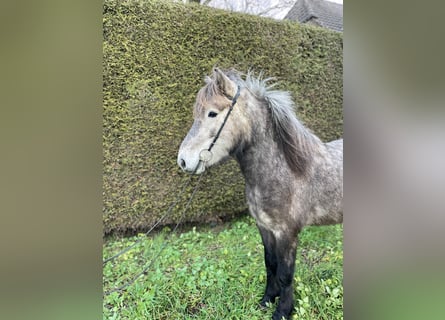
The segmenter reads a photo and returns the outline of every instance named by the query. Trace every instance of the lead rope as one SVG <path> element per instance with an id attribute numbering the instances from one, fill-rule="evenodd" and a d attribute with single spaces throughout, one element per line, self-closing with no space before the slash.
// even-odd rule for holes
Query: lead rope
<path id="1" fill-rule="evenodd" d="M 166 247 L 168 243 L 166 240 L 156 255 L 152 259 L 150 263 L 140 272 L 135 275 L 129 280 L 122 285 L 104 292 L 104 297 L 114 292 L 121 291 L 135 282 L 140 276 L 147 274 L 147 271 L 150 269 Z M 169 239 L 172 234 L 176 231 L 180 224 L 182 223 L 189 206 L 197 191 L 202 178 L 205 174 L 201 174 L 193 191 L 182 213 L 179 221 L 169 235 Z M 199 166 L 199 163 L 195 170 L 196 171 Z"/>
<path id="2" fill-rule="evenodd" d="M 189 184 L 192 178 L 193 174 L 195 174 L 202 162 L 206 162 L 210 160 L 212 156 L 211 150 L 219 137 L 239 97 L 240 93 L 240 87 L 238 84 L 236 93 L 232 100 L 231 105 L 225 117 L 223 122 L 213 140 L 208 149 L 203 149 L 200 153 L 200 159 L 191 176 L 188 181 L 184 184 L 183 188 L 167 211 L 144 235 L 147 235 L 170 213 Z M 152 266 L 154 262 L 160 255 L 167 245 L 166 241 L 158 253 L 144 269 L 122 285 L 104 292 L 104 296 L 108 295 L 114 292 L 121 291 L 136 281 L 140 276 L 145 275 Z M 203 175 L 201 174 L 193 191 L 182 213 L 179 221 L 175 226 L 170 235 L 176 231 L 184 218 L 188 208 L 197 191 Z M 144 239 L 140 238 L 133 244 L 114 255 L 103 261 L 103 266 L 108 262 L 113 260 L 132 249 Z"/>
<path id="3" fill-rule="evenodd" d="M 175 207 L 182 195 L 186 189 L 186 188 L 190 183 L 193 177 L 192 174 L 189 179 L 184 183 L 183 187 L 177 196 L 164 215 L 157 221 L 155 223 L 144 235 L 147 236 L 165 219 L 165 217 L 169 215 L 174 207 Z M 131 245 L 112 256 L 104 260 L 103 261 L 103 265 L 113 260 L 132 249 L 133 248 L 138 244 L 144 240 L 144 238 L 140 238 Z M 195 171 L 197 170 L 196 168 Z"/>

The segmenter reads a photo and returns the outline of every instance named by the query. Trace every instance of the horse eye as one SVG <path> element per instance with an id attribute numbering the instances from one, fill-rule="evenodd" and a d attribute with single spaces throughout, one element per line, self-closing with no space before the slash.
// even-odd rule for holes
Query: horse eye
<path id="1" fill-rule="evenodd" d="M 217 113 L 212 111 L 211 110 L 208 114 L 208 118 L 209 117 L 213 118 L 217 116 Z"/>

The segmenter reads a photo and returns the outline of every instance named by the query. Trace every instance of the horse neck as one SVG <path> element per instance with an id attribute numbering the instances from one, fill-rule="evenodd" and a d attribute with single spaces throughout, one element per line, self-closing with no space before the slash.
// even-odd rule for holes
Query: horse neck
<path id="1" fill-rule="evenodd" d="M 246 113 L 250 115 L 250 121 L 251 132 L 249 141 L 244 141 L 242 148 L 237 151 L 234 155 L 248 184 L 270 183 L 269 177 L 273 177 L 278 170 L 282 174 L 292 174 L 285 161 L 284 156 L 279 148 L 277 143 L 274 139 L 273 129 L 271 120 L 269 116 L 267 108 L 259 108 L 255 107 L 250 111 Z"/>

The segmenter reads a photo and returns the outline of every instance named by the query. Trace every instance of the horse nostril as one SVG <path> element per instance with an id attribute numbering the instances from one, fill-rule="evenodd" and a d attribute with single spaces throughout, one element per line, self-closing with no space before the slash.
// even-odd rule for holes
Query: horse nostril
<path id="1" fill-rule="evenodd" d="M 182 169 L 185 169 L 186 167 L 186 163 L 184 159 L 180 159 L 180 165 Z"/>

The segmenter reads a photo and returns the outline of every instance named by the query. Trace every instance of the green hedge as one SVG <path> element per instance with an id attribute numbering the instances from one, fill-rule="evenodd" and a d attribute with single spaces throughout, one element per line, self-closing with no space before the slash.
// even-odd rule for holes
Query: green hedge
<path id="1" fill-rule="evenodd" d="M 103 48 L 103 89 L 104 215 L 104 234 L 147 229 L 163 214 L 179 192 L 180 187 L 188 177 L 176 165 L 177 150 L 192 122 L 192 108 L 197 91 L 203 86 L 203 78 L 216 65 L 222 68 L 234 68 L 246 72 L 249 68 L 280 79 L 280 88 L 291 91 L 299 107 L 299 118 L 325 141 L 342 135 L 342 35 L 319 28 L 247 15 L 230 13 L 203 6 L 151 0 L 127 1 L 105 0 L 103 20 L 104 43 Z M 201 189 L 186 216 L 185 221 L 202 221 L 235 214 L 246 209 L 243 180 L 235 161 L 229 162 L 210 171 L 204 179 Z M 183 205 L 192 190 L 187 190 L 182 200 L 164 223 L 172 223 L 178 220 Z"/>

